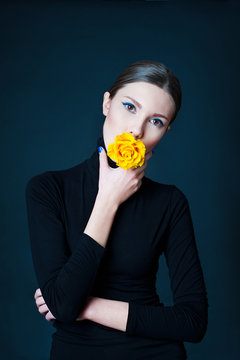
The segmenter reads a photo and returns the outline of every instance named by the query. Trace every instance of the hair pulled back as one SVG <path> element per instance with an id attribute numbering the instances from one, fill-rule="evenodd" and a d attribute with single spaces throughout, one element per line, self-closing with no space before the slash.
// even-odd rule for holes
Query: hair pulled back
<path id="1" fill-rule="evenodd" d="M 143 61 L 138 61 L 130 65 L 123 70 L 117 78 L 109 90 L 110 98 L 114 97 L 118 90 L 125 86 L 126 84 L 141 81 L 151 83 L 158 86 L 165 91 L 171 96 L 174 101 L 175 105 L 175 111 L 171 120 L 169 124 L 172 124 L 176 117 L 180 109 L 181 105 L 182 97 L 181 86 L 179 81 L 175 74 L 163 64 L 159 62 L 155 61 L 147 60 L 141 60 Z"/>

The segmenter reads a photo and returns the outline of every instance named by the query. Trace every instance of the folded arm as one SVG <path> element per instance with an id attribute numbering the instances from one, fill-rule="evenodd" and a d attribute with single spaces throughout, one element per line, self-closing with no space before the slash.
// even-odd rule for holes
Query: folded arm
<path id="1" fill-rule="evenodd" d="M 169 208 L 170 214 L 170 222 L 164 238 L 164 253 L 168 267 L 174 304 L 173 306 L 147 305 L 140 303 L 136 300 L 131 300 L 127 302 L 92 297 L 85 309 L 85 318 L 103 325 L 123 331 L 129 336 L 135 335 L 157 339 L 164 339 L 180 341 L 198 342 L 201 341 L 206 332 L 208 320 L 208 303 L 205 283 L 196 245 L 193 226 L 188 201 L 181 191 L 174 187 L 172 194 L 172 200 Z M 71 312 L 71 320 L 77 320 L 83 309 L 82 303 L 86 302 L 87 296 L 90 292 L 90 287 L 89 292 L 81 293 L 65 302 L 65 313 Z M 97 257 L 95 256 L 91 266 L 93 273 L 87 274 L 90 281 L 95 276 L 98 263 L 93 264 Z M 59 293 L 52 291 L 53 297 L 46 298 L 46 303 L 51 304 L 50 309 L 54 315 L 55 303 L 50 301 Z M 82 277 L 87 277 L 82 267 L 78 274 L 76 282 Z M 99 245 L 91 250 L 91 244 L 94 240 L 89 237 L 90 255 L 95 248 L 104 249 Z M 44 291 L 48 287 L 42 287 L 44 299 L 49 293 Z M 80 305 L 75 301 L 76 299 L 80 299 Z M 66 289 L 69 284 L 66 281 Z M 101 258 L 101 251 L 98 259 Z M 81 302 L 81 296 L 84 300 Z"/>
<path id="2" fill-rule="evenodd" d="M 207 328 L 208 318 L 208 305 L 207 294 L 202 270 L 197 249 L 192 221 L 188 201 L 181 191 L 174 187 L 170 209 L 171 216 L 169 227 L 165 235 L 165 243 L 164 252 L 169 272 L 174 303 L 174 306 L 148 305 L 133 301 L 126 302 L 97 298 L 93 301 L 89 303 L 88 319 L 119 330 L 125 331 L 127 335 L 131 336 L 135 335 L 157 339 L 163 339 L 192 342 L 200 342 L 204 336 Z"/>
<path id="3" fill-rule="evenodd" d="M 83 307 L 93 287 L 98 270 L 106 250 L 107 249 L 85 232 L 80 235 L 75 248 L 72 254 L 67 244 L 66 233 L 60 210 L 61 206 L 60 204 L 59 189 L 49 173 L 46 173 L 35 176 L 28 181 L 25 194 L 26 198 L 28 222 L 32 256 L 35 271 L 39 287 L 45 300 L 46 304 L 56 319 L 65 322 L 69 322 L 74 321 Z M 113 219 L 114 215 L 111 218 L 105 207 L 100 214 L 102 219 L 106 213 L 106 219 Z M 112 211 L 116 211 L 115 207 L 111 207 Z"/>

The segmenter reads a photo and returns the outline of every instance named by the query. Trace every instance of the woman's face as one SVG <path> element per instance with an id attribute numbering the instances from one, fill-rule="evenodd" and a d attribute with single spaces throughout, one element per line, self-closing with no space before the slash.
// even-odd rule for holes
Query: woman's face
<path id="1" fill-rule="evenodd" d="M 171 96 L 161 88 L 153 84 L 145 82 L 134 82 L 126 85 L 117 92 L 112 100 L 109 98 L 110 92 L 104 92 L 103 107 L 103 114 L 106 116 L 103 127 L 103 135 L 106 148 L 107 150 L 109 144 L 115 141 L 116 135 L 120 135 L 124 132 L 128 132 L 132 134 L 136 140 L 141 139 L 146 147 L 146 153 L 151 151 L 169 129 L 169 123 L 174 113 L 175 105 Z"/>

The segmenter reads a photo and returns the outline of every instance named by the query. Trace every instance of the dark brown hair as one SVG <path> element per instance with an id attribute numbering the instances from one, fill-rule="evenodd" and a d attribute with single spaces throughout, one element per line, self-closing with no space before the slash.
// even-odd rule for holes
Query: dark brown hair
<path id="1" fill-rule="evenodd" d="M 143 61 L 138 61 L 130 65 L 123 70 L 117 78 L 114 83 L 109 90 L 110 98 L 113 98 L 119 89 L 120 89 L 129 83 L 142 81 L 146 82 L 151 83 L 158 86 L 167 92 L 173 98 L 175 105 L 175 111 L 173 116 L 169 124 L 172 124 L 176 117 L 180 109 L 181 105 L 182 94 L 181 89 L 180 83 L 178 79 L 173 72 L 169 70 L 166 66 L 161 63 L 156 61 L 146 60 L 141 60 Z"/>

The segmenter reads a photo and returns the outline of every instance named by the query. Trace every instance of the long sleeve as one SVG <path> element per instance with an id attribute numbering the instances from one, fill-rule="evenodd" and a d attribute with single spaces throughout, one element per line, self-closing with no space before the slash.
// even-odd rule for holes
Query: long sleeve
<path id="1" fill-rule="evenodd" d="M 58 188 L 49 174 L 46 172 L 42 174 L 36 175 L 29 180 L 26 186 L 25 194 L 26 198 L 27 212 L 32 258 L 37 280 L 43 296 L 48 307 L 57 320 L 64 322 L 69 322 L 74 321 L 79 314 L 93 286 L 98 269 L 106 249 L 88 235 L 84 233 L 80 235 L 76 246 L 71 254 L 66 238 L 65 228 L 61 214 L 61 199 Z"/>
<path id="2" fill-rule="evenodd" d="M 137 335 L 159 339 L 193 342 L 200 342 L 204 336 L 207 328 L 208 320 L 208 302 L 206 288 L 195 239 L 194 230 L 188 201 L 183 192 L 173 185 L 173 189 L 170 204 L 170 219 L 165 238 L 164 254 L 166 258 L 174 304 L 173 306 L 162 306 L 162 304 L 156 306 L 141 304 L 136 301 L 130 301 L 126 332 L 127 335 Z"/>

